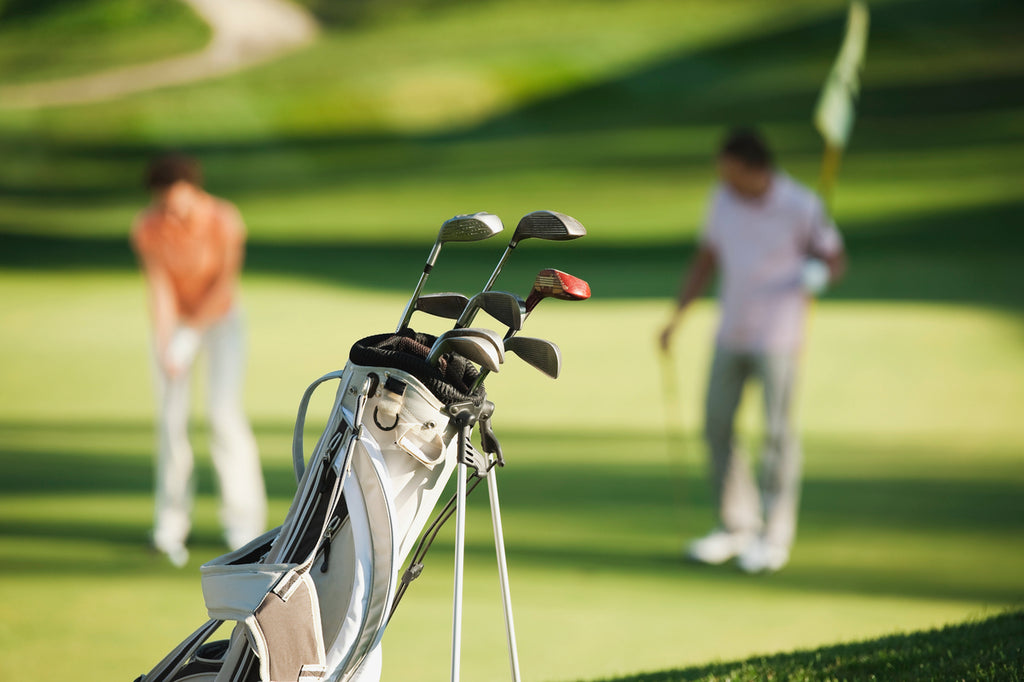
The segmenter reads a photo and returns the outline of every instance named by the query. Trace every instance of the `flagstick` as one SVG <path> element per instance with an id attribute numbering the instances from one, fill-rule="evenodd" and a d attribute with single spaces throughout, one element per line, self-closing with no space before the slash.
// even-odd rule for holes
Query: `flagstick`
<path id="1" fill-rule="evenodd" d="M 819 182 L 819 191 L 822 199 L 825 205 L 826 210 L 830 210 L 832 201 L 832 193 L 837 177 L 843 150 L 841 147 L 826 142 L 823 154 Z"/>

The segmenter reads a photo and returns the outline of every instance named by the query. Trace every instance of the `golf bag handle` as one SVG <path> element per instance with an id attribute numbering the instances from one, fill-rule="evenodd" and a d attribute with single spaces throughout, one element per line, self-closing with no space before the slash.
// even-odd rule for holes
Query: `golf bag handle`
<path id="1" fill-rule="evenodd" d="M 341 379 L 345 370 L 337 370 L 326 374 L 313 382 L 306 390 L 301 399 L 294 429 L 292 453 L 293 457 L 293 465 L 297 482 L 301 482 L 305 469 L 305 459 L 303 441 L 303 434 L 309 402 L 314 392 L 322 383 L 334 379 Z"/>

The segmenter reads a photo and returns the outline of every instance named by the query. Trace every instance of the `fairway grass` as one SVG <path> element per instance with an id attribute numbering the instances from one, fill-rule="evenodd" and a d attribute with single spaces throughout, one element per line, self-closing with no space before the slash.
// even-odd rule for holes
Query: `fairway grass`
<path id="1" fill-rule="evenodd" d="M 1024 679 L 1024 612 L 1015 611 L 940 629 L 890 636 L 868 641 L 824 647 L 819 649 L 671 671 L 647 673 L 610 680 L 605 682 L 717 682 L 721 680 L 740 682 L 767 680 L 801 680 L 809 682 L 838 680 L 899 680 L 906 682 L 941 680 L 958 680 L 1014 682 Z"/>
<path id="2" fill-rule="evenodd" d="M 776 575 L 755 577 L 683 563 L 682 542 L 709 529 L 713 519 L 699 432 L 715 311 L 702 301 L 683 320 L 675 356 L 680 405 L 666 415 L 654 342 L 684 263 L 693 252 L 713 174 L 713 149 L 726 124 L 762 122 L 787 172 L 813 185 L 822 151 L 809 116 L 842 34 L 846 1 L 720 2 L 491 0 L 477 3 L 400 1 L 402 12 L 359 24 L 329 24 L 312 47 L 232 77 L 81 107 L 0 113 L 0 680 L 23 678 L 27 661 L 45 661 L 48 676 L 98 682 L 135 679 L 205 619 L 197 566 L 223 552 L 199 381 L 194 402 L 198 495 L 189 566 L 178 571 L 146 548 L 152 501 L 153 411 L 145 293 L 126 239 L 131 218 L 146 200 L 138 175 L 155 151 L 180 147 L 201 157 L 210 189 L 238 203 L 250 231 L 243 288 L 249 346 L 246 402 L 262 452 L 273 521 L 282 520 L 295 489 L 289 449 L 297 401 L 312 379 L 343 366 L 353 340 L 393 328 L 439 223 L 455 213 L 487 209 L 513 226 L 519 215 L 541 207 L 567 211 L 588 226 L 589 238 L 567 245 L 524 244 L 505 268 L 497 287 L 524 293 L 541 267 L 559 267 L 589 280 L 595 297 L 584 303 L 545 302 L 529 322 L 529 334 L 554 339 L 564 352 L 563 376 L 555 383 L 513 359 L 487 382 L 508 463 L 499 478 L 524 679 L 553 682 L 623 676 L 866 639 L 984 617 L 1024 603 L 1024 294 L 1019 273 L 1024 253 L 1024 82 L 1020 3 L 1010 0 L 872 1 L 872 33 L 856 128 L 832 205 L 850 254 L 849 277 L 814 308 L 800 378 L 799 415 L 806 459 L 800 531 L 790 566 Z M 384 638 L 384 681 L 448 679 L 452 530 L 445 530 Z M 478 681 L 507 679 L 503 627 L 485 499 L 470 500 L 464 678 Z M 168 20 L 160 34 L 136 15 L 109 30 L 91 68 L 185 49 L 201 38 L 191 24 Z M 26 23 L 0 23 L 0 81 L 70 74 L 88 65 L 69 38 L 67 59 L 46 60 Z M 506 241 L 446 247 L 428 288 L 471 292 L 484 280 Z M 56 9 L 37 21 L 60 39 L 59 23 L 101 8 L 138 11 L 153 4 L 131 0 L 35 3 Z M 741 441 L 756 454 L 761 427 L 759 395 L 751 390 L 738 419 Z M 331 402 L 328 388 L 314 399 L 307 436 L 316 436 Z M 437 333 L 441 323 L 417 315 L 413 326 Z M 669 426 L 682 436 L 671 448 L 664 435 Z"/>
<path id="3" fill-rule="evenodd" d="M 716 570 L 687 565 L 679 559 L 683 539 L 705 531 L 711 523 L 710 500 L 703 481 L 703 450 L 695 436 L 712 315 L 702 304 L 685 323 L 678 357 L 686 438 L 681 450 L 668 451 L 653 346 L 653 332 L 667 313 L 664 301 L 591 301 L 581 304 L 550 303 L 530 320 L 531 332 L 559 342 L 566 360 L 558 383 L 511 361 L 489 384 L 498 408 L 494 422 L 510 463 L 500 476 L 513 593 L 524 673 L 528 679 L 568 680 L 606 677 L 821 645 L 946 624 L 1021 603 L 1024 592 L 1024 494 L 1022 409 L 1020 321 L 1005 313 L 935 305 L 822 303 L 816 310 L 801 400 L 807 458 L 801 532 L 790 567 L 777 575 L 750 578 L 729 567 Z M 43 656 L 57 644 L 70 653 L 49 663 L 55 674 L 85 680 L 128 679 L 142 672 L 205 617 L 196 566 L 222 551 L 204 426 L 197 420 L 199 495 L 190 566 L 178 572 L 145 549 L 151 502 L 151 409 L 142 282 L 132 273 L 7 273 L 0 276 L 0 367 L 7 389 L 0 398 L 0 516 L 5 522 L 0 538 L 0 671 L 6 679 L 26 657 Z M 289 449 L 294 406 L 308 381 L 341 365 L 352 340 L 393 325 L 402 297 L 266 276 L 250 276 L 244 281 L 251 351 L 247 398 L 264 459 L 273 519 L 282 520 L 294 489 Z M 446 680 L 452 543 L 446 531 L 385 637 L 385 679 Z M 475 680 L 504 678 L 503 631 L 485 499 L 470 501 L 465 674 Z M 757 395 L 740 418 L 746 441 L 757 446 Z M 329 389 L 313 406 L 321 420 L 329 405 Z"/>
<path id="4" fill-rule="evenodd" d="M 50 80 L 93 73 L 104 69 L 153 60 L 200 49 L 210 39 L 208 26 L 182 1 L 152 2 L 145 0 L 77 0 L 71 3 L 54 0 L 11 0 L 0 6 L 0 85 Z"/>

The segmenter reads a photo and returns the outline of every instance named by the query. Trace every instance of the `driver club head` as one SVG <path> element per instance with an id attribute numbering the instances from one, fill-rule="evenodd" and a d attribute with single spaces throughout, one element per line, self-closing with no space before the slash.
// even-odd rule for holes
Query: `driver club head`
<path id="1" fill-rule="evenodd" d="M 425 295 L 417 299 L 415 309 L 434 316 L 452 320 L 460 318 L 470 300 L 465 295 L 455 292 L 444 292 Z"/>
<path id="2" fill-rule="evenodd" d="M 551 341 L 534 337 L 513 336 L 505 340 L 504 345 L 505 351 L 515 354 L 528 364 L 554 379 L 559 377 L 561 366 L 561 353 L 559 347 Z"/>
<path id="3" fill-rule="evenodd" d="M 512 238 L 513 243 L 528 238 L 537 238 L 545 240 L 560 241 L 575 239 L 587 235 L 585 227 L 576 219 L 563 213 L 547 210 L 538 210 L 523 216 L 518 223 Z"/>
<path id="4" fill-rule="evenodd" d="M 477 241 L 492 237 L 503 230 L 502 220 L 496 215 L 486 212 L 477 212 L 477 213 L 457 215 L 443 222 L 438 235 L 438 241 L 443 243 Z"/>

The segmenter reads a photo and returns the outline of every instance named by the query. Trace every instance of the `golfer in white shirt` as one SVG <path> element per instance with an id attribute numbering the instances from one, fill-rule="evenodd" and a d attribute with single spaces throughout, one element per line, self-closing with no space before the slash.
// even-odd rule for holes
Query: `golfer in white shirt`
<path id="1" fill-rule="evenodd" d="M 663 349 L 669 349 L 674 331 L 690 303 L 703 291 L 717 270 L 720 274 L 720 317 L 706 400 L 705 436 L 710 452 L 712 483 L 718 510 L 718 528 L 687 546 L 689 559 L 716 565 L 737 557 L 740 567 L 747 572 L 776 571 L 786 565 L 795 536 L 802 458 L 793 416 L 793 397 L 809 297 L 840 277 L 846 266 L 842 240 L 818 196 L 775 167 L 770 150 L 760 136 L 752 130 L 737 130 L 727 135 L 717 158 L 720 183 L 714 188 L 707 220 L 698 251 L 679 291 L 677 309 L 660 336 Z M 750 465 L 735 439 L 734 422 L 746 380 L 756 378 L 764 391 L 765 443 L 760 465 L 759 484 L 755 484 Z"/>

